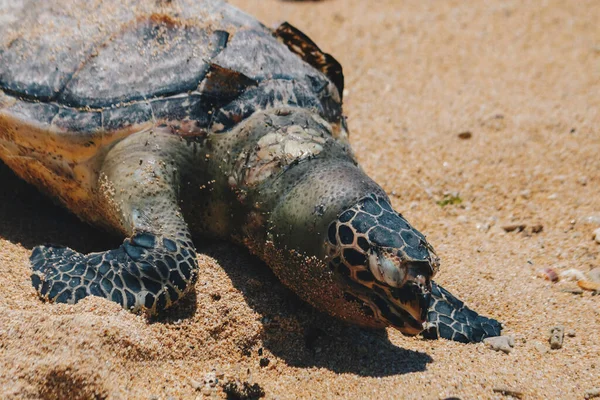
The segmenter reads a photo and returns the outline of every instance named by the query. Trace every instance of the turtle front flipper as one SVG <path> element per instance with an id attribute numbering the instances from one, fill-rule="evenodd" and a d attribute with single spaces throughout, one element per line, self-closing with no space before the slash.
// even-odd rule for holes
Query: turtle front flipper
<path id="1" fill-rule="evenodd" d="M 50 301 L 73 304 L 90 295 L 103 297 L 113 301 L 132 311 L 144 311 L 155 313 L 170 306 L 185 294 L 194 280 L 197 270 L 196 254 L 187 226 L 178 207 L 178 157 L 182 157 L 177 151 L 178 139 L 155 131 L 135 133 L 116 145 L 103 160 L 99 175 L 98 190 L 99 215 L 113 222 L 129 237 L 116 249 L 84 255 L 69 248 L 40 246 L 35 248 L 30 259 L 33 271 L 31 278 L 34 286 L 42 297 Z"/>
<path id="2" fill-rule="evenodd" d="M 470 309 L 461 301 L 446 290 L 432 281 L 431 302 L 427 318 L 426 328 L 422 333 L 423 337 L 430 339 L 436 339 L 440 337 L 447 339 L 465 343 L 474 342 L 479 342 L 488 337 L 500 336 L 502 327 L 501 323 L 496 320 L 482 316 Z"/>
<path id="3" fill-rule="evenodd" d="M 157 236 L 150 232 L 140 232 L 127 239 L 118 249 L 84 255 L 69 248 L 39 246 L 35 248 L 30 259 L 33 270 L 32 283 L 42 297 L 58 303 L 74 303 L 90 295 L 103 297 L 113 301 L 132 311 L 146 310 L 153 313 L 169 307 L 184 294 L 196 268 L 195 252 L 187 238 L 176 240 Z"/>

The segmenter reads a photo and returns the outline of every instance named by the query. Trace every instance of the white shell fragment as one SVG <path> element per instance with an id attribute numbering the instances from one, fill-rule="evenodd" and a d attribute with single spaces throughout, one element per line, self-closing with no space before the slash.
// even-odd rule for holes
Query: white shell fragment
<path id="1" fill-rule="evenodd" d="M 574 281 L 585 280 L 586 278 L 585 274 L 583 272 L 573 268 L 564 271 L 560 273 L 560 277 L 565 280 L 570 281 Z"/>
<path id="2" fill-rule="evenodd" d="M 496 351 L 502 351 L 507 354 L 511 352 L 514 346 L 514 338 L 511 334 L 511 336 L 502 336 L 490 337 L 483 340 L 483 341 L 487 346 Z"/>

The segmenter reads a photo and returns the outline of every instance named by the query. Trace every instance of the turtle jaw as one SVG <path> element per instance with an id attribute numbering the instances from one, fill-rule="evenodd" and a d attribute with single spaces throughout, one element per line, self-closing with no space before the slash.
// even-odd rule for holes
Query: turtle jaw
<path id="1" fill-rule="evenodd" d="M 424 324 L 426 321 L 431 299 L 431 284 L 429 284 L 429 289 L 424 289 L 423 286 L 409 282 L 407 289 L 414 292 L 415 300 L 404 304 L 402 308 L 409 313 L 409 317 L 404 320 L 408 323 L 400 328 L 392 324 L 393 327 L 399 330 L 404 334 L 409 335 L 415 335 L 421 332 L 424 328 Z"/>
<path id="2" fill-rule="evenodd" d="M 419 334 L 424 328 L 431 300 L 431 281 L 421 275 L 409 276 L 403 287 L 393 287 L 381 282 L 371 282 L 368 287 L 345 277 L 338 277 L 343 288 L 347 301 L 359 303 L 365 313 L 370 318 L 371 322 L 364 321 L 358 323 L 367 326 L 390 326 L 409 336 Z"/>
<path id="3" fill-rule="evenodd" d="M 408 285 L 407 290 L 413 292 L 414 300 L 410 302 L 408 302 L 406 308 L 414 318 L 422 323 L 426 321 L 428 311 L 431 301 L 431 279 L 409 267 L 409 275 L 408 282 L 404 285 Z"/>
<path id="4" fill-rule="evenodd" d="M 424 328 L 431 301 L 431 280 L 436 271 L 436 262 L 428 261 L 405 260 L 400 262 L 395 256 L 392 260 L 380 253 L 374 266 L 372 261 L 367 264 L 375 279 L 369 282 L 360 280 L 358 273 L 352 271 L 349 277 L 353 282 L 351 286 L 353 290 L 362 291 L 366 290 L 367 298 L 366 302 L 373 312 L 375 318 L 394 328 L 399 330 L 406 335 L 418 335 Z"/>
<path id="5" fill-rule="evenodd" d="M 400 331 L 406 335 L 416 335 L 421 332 L 424 328 L 431 300 L 431 285 L 430 280 L 420 275 L 413 277 L 409 277 L 408 281 L 400 288 L 380 288 L 375 290 L 376 296 L 373 300 L 372 304 L 376 315 L 379 319 L 384 320 L 390 326 Z"/>
<path id="6" fill-rule="evenodd" d="M 424 262 L 420 261 L 418 262 L 406 262 L 402 263 L 402 267 L 407 271 L 407 276 L 403 285 L 399 288 L 392 287 L 389 291 L 391 295 L 390 299 L 398 306 L 410 315 L 406 319 L 407 325 L 401 326 L 397 326 L 391 323 L 392 326 L 398 329 L 405 335 L 415 335 L 421 332 L 427 319 L 428 312 L 431 302 L 431 279 L 436 272 L 436 263 Z"/>

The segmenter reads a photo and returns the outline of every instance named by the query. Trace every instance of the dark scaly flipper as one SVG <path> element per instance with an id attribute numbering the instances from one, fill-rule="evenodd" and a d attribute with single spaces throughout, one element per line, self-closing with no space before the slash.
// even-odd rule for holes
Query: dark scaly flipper
<path id="1" fill-rule="evenodd" d="M 496 320 L 482 316 L 470 309 L 462 302 L 436 283 L 432 282 L 432 297 L 427 319 L 426 328 L 422 333 L 423 337 L 430 339 L 436 339 L 440 337 L 447 339 L 465 343 L 474 342 L 479 342 L 488 337 L 500 336 L 502 327 L 501 323 Z"/>
<path id="2" fill-rule="evenodd" d="M 69 248 L 41 246 L 35 248 L 30 259 L 33 271 L 31 278 L 34 286 L 42 297 L 50 301 L 73 304 L 90 295 L 103 297 L 113 301 L 132 311 L 145 311 L 155 313 L 170 306 L 187 292 L 194 280 L 197 272 L 196 253 L 186 224 L 178 207 L 177 194 L 179 181 L 176 158 L 178 139 L 173 135 L 159 131 L 139 132 L 118 143 L 107 155 L 100 175 L 99 190 L 105 198 L 101 203 L 105 205 L 104 216 L 116 219 L 130 235 L 117 249 L 84 255 Z M 167 156 L 171 152 L 176 156 Z"/>
<path id="3" fill-rule="evenodd" d="M 140 232 L 125 240 L 119 248 L 103 252 L 84 255 L 69 248 L 39 246 L 35 248 L 30 259 L 33 270 L 32 283 L 42 297 L 54 302 L 74 304 L 83 298 L 92 295 L 107 298 L 133 311 L 147 310 L 152 313 L 167 308 L 182 296 L 193 277 L 196 268 L 195 251 L 188 238 L 184 237 L 174 241 L 166 237 L 160 238 L 149 232 Z"/>

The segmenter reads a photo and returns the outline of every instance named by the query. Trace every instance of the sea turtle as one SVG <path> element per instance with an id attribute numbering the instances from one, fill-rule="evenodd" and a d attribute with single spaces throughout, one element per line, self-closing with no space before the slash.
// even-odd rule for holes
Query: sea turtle
<path id="1" fill-rule="evenodd" d="M 390 325 L 411 336 L 422 332 L 468 343 L 501 333 L 499 322 L 478 315 L 431 280 L 438 268 L 438 258 L 426 238 L 393 209 L 385 192 L 360 169 L 350 147 L 342 105 L 344 79 L 340 64 L 287 22 L 273 31 L 236 8 L 218 0 L 101 0 L 28 0 L 17 2 L 0 2 L 0 158 L 21 177 L 54 198 L 85 221 L 127 237 L 119 248 L 85 255 L 66 247 L 38 246 L 31 252 L 32 283 L 44 300 L 71 304 L 91 295 L 107 298 L 130 310 L 156 313 L 171 306 L 192 288 L 198 266 L 191 233 L 229 239 L 243 245 L 267 263 L 282 282 L 314 306 L 351 323 L 378 328 Z"/>

